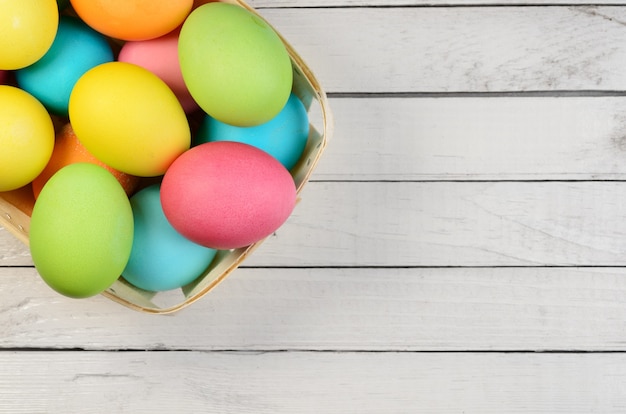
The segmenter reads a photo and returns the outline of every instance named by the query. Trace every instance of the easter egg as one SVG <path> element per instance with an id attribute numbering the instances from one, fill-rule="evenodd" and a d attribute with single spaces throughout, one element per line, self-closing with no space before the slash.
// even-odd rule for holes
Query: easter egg
<path id="1" fill-rule="evenodd" d="M 11 70 L 23 68 L 37 61 L 45 54 L 52 44 L 57 31 L 59 16 L 58 6 L 56 0 L 5 0 L 0 3 L 0 70 Z"/>
<path id="2" fill-rule="evenodd" d="M 52 112 L 67 117 L 69 98 L 72 90 L 77 80 L 88 70 L 95 66 L 113 60 L 113 53 L 107 41 L 104 37 L 76 18 L 69 16 L 61 16 L 56 37 L 50 48 L 43 57 L 33 64 L 16 72 L 16 79 L 19 87 L 30 93 L 38 99 Z"/>
<path id="3" fill-rule="evenodd" d="M 270 235 L 289 217 L 295 205 L 296 191 L 294 182 L 287 169 L 274 158 L 262 150 L 243 143 L 223 141 L 205 143 L 192 148 L 177 158 L 164 175 L 161 188 L 161 203 L 166 217 L 173 227 L 184 236 L 201 245 L 217 249 L 227 249 L 243 247 L 258 241 Z"/>
<path id="4" fill-rule="evenodd" d="M 166 35 L 155 39 L 141 41 L 127 42 L 122 46 L 117 61 L 132 63 L 149 70 L 155 74 L 165 82 L 172 90 L 179 100 L 185 112 L 191 112 L 198 109 L 198 105 L 193 99 L 186 86 L 183 79 L 178 57 L 178 41 L 179 31 L 174 31 Z"/>
<path id="5" fill-rule="evenodd" d="M 193 4 L 193 0 L 109 0 L 105 1 L 83 0 L 71 0 L 72 5 L 78 16 L 97 31 L 114 38 L 126 40 L 144 40 L 159 37 L 173 30 L 182 23 L 189 13 Z"/>
<path id="6" fill-rule="evenodd" d="M 0 191 L 14 190 L 27 184 L 40 174 L 48 162 L 52 153 L 54 144 L 54 128 L 51 118 L 43 105 L 31 95 L 16 87 L 5 85 L 0 85 Z"/>
<path id="7" fill-rule="evenodd" d="M 190 130 L 186 115 L 174 93 L 162 80 L 148 70 L 133 64 L 122 62 L 108 62 L 92 68 L 78 80 L 71 94 L 69 104 L 69 115 L 70 121 L 78 138 L 91 153 L 107 165 L 128 174 L 145 177 L 161 175 L 178 156 L 190 147 Z"/>
<path id="8" fill-rule="evenodd" d="M 279 36 L 264 20 L 242 7 L 226 3 L 207 3 L 195 9 L 184 22 L 179 37 L 179 57 L 183 78 L 192 96 L 202 109 L 211 116 L 225 123 L 241 126 L 257 125 L 268 121 L 279 113 L 289 98 L 293 81 L 293 75 L 290 57 Z"/>
<path id="9" fill-rule="evenodd" d="M 33 261 L 38 272 L 45 282 L 56 291 L 69 297 L 82 298 L 101 293 L 117 280 L 129 259 L 133 236 L 133 216 L 129 200 L 117 180 L 105 169 L 97 165 L 88 163 L 79 163 L 66 166 L 52 176 L 41 192 L 34 206 L 30 226 L 30 248 Z"/>
<path id="10" fill-rule="evenodd" d="M 130 259 L 121 275 L 131 284 L 142 289 L 152 291 L 161 291 L 175 289 L 192 282 L 206 270 L 216 255 L 216 250 L 196 244 L 181 235 L 169 224 L 162 210 L 160 199 L 160 187 L 157 183 L 141 190 L 130 199 L 134 220 L 134 236 Z"/>
<path id="11" fill-rule="evenodd" d="M 206 114 L 194 138 L 194 143 L 221 141 L 233 141 L 245 143 L 256 147 L 270 154 L 288 169 L 293 168 L 304 152 L 309 132 L 309 124 L 308 115 L 304 106 L 296 95 L 292 94 L 284 108 L 280 111 L 278 115 L 267 122 L 256 126 L 248 127 L 240 127 L 224 123 Z"/>
<path id="12" fill-rule="evenodd" d="M 52 154 L 48 163 L 44 169 L 32 182 L 32 192 L 37 199 L 43 187 L 52 175 L 65 166 L 76 163 L 83 162 L 87 162 L 99 165 L 108 170 L 118 181 L 122 186 L 127 195 L 131 195 L 138 183 L 139 178 L 116 170 L 102 162 L 92 155 L 77 138 L 70 124 L 68 123 L 62 127 L 56 136 L 55 142 Z"/>

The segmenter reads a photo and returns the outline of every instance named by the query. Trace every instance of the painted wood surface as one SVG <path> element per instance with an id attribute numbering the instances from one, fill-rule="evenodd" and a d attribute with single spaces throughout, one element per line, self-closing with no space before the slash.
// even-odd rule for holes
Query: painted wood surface
<path id="1" fill-rule="evenodd" d="M 245 265 L 266 267 L 461 266 L 621 266 L 626 265 L 626 185 L 621 182 L 554 182 L 311 182 L 302 194 L 303 198 L 287 222 L 246 261 Z M 28 249 L 6 236 L 2 244 L 9 246 L 3 254 L 8 264 L 31 265 Z"/>
<path id="2" fill-rule="evenodd" d="M 626 269 L 620 268 L 464 268 L 240 269 L 199 302 L 176 314 L 160 317 L 130 311 L 101 296 L 79 301 L 60 296 L 44 285 L 31 267 L 4 271 L 0 296 L 0 349 L 156 350 L 222 351 L 227 350 L 266 351 L 359 351 L 363 352 L 444 351 L 568 351 L 624 351 L 626 326 Z"/>
<path id="3" fill-rule="evenodd" d="M 339 98 L 331 99 L 335 120 L 335 136 L 313 177 L 314 180 L 346 181 L 430 181 L 453 180 L 469 181 L 484 180 L 623 180 L 626 176 L 626 97 L 561 97 L 476 97 L 445 97 Z M 355 150 L 355 140 L 359 149 Z"/>
<path id="4" fill-rule="evenodd" d="M 35 414 L 52 412 L 115 413 L 185 412 L 194 413 L 353 413 L 485 413 L 559 413 L 622 412 L 626 407 L 626 361 L 621 354 L 581 354 L 369 353 L 316 353 L 284 352 L 275 353 L 129 352 L 34 352 L 24 353 L 12 351 L 0 353 L 0 387 L 8 391 L 4 393 L 0 413 L 12 414 L 21 413 Z M 34 375 L 20 376 L 23 371 L 35 371 Z"/>
<path id="5" fill-rule="evenodd" d="M 333 413 L 619 413 L 626 411 L 626 70 L 626 2 L 446 0 L 251 0 L 300 53 L 326 88 L 335 117 L 335 135 L 292 217 L 237 270 L 205 298 L 179 313 L 160 317 L 133 312 L 99 295 L 83 301 L 60 297 L 37 276 L 27 248 L 0 229 L 0 413 L 98 412 Z"/>
<path id="6" fill-rule="evenodd" d="M 277 9 L 264 10 L 263 14 L 289 41 L 311 66 L 329 93 L 443 93 L 557 91 L 613 91 L 626 89 L 626 73 L 620 69 L 626 61 L 626 7 L 586 6 L 563 7 L 428 7 Z"/>
<path id="7" fill-rule="evenodd" d="M 596 0 L 592 1 L 578 0 L 552 0 L 548 1 L 544 0 L 371 0 L 367 1 L 361 0 L 250 0 L 248 3 L 258 9 L 277 8 L 286 7 L 292 8 L 331 7 L 404 7 L 415 6 L 422 7 L 431 6 L 435 7 L 476 5 L 485 6 L 517 6 L 540 5 L 624 5 L 623 0 Z"/>

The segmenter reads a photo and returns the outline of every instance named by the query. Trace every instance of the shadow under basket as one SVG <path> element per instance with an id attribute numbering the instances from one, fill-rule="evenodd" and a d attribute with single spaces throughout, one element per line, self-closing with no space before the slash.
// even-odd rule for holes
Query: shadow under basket
<path id="1" fill-rule="evenodd" d="M 191 304 L 206 294 L 244 262 L 247 257 L 264 241 L 262 240 L 246 247 L 227 251 L 219 251 L 209 268 L 193 282 L 179 289 L 162 292 L 153 292 L 142 290 L 128 283 L 121 277 L 102 294 L 112 300 L 137 311 L 148 313 L 163 314 L 175 312 Z M 292 47 L 281 37 L 291 58 L 293 70 L 293 93 L 299 97 L 307 109 L 310 120 L 310 132 L 304 153 L 296 166 L 290 170 L 296 184 L 298 197 L 322 155 L 332 130 L 332 117 L 325 94 L 314 75 Z M 35 202 L 30 185 L 13 191 L 0 192 L 0 224 L 27 246 L 29 243 L 30 216 Z M 254 9 L 243 1 L 236 0 L 226 2 L 236 4 L 263 18 Z"/>

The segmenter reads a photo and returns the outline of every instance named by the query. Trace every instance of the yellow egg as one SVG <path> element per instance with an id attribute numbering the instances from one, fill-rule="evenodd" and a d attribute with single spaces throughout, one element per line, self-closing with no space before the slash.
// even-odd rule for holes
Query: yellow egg
<path id="1" fill-rule="evenodd" d="M 48 113 L 42 104 L 31 95 L 15 87 L 0 84 L 0 191 L 7 191 L 19 188 L 29 183 L 44 169 L 50 158 L 53 150 L 55 133 L 52 121 Z"/>
<path id="2" fill-rule="evenodd" d="M 189 125 L 184 111 L 171 89 L 158 77 L 146 69 L 129 63 L 119 62 L 109 62 L 95 67 L 84 74 L 76 83 L 70 97 L 69 106 L 69 118 L 77 137 L 92 154 L 106 164 L 128 174 L 145 177 L 161 175 L 177 157 L 190 147 L 191 137 Z"/>
<path id="3" fill-rule="evenodd" d="M 25 67 L 39 60 L 48 50 L 52 44 L 58 28 L 59 14 L 56 0 L 2 0 L 0 4 L 0 70 L 13 70 Z"/>

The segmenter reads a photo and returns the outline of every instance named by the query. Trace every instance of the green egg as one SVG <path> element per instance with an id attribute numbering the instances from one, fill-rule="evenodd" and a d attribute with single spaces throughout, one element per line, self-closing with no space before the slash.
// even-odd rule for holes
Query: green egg
<path id="1" fill-rule="evenodd" d="M 206 113 L 224 123 L 239 126 L 252 126 L 267 122 L 279 113 L 289 98 L 293 81 L 293 74 L 290 57 L 285 46 L 276 32 L 261 18 L 249 11 L 237 5 L 217 2 L 201 5 L 190 14 L 183 25 L 179 37 L 178 50 L 181 69 L 184 81 L 193 98 Z"/>
<path id="2" fill-rule="evenodd" d="M 38 272 L 49 286 L 63 295 L 76 298 L 85 298 L 101 293 L 113 284 L 120 275 L 129 259 L 133 240 L 133 216 L 129 200 L 120 184 L 109 171 L 97 165 L 86 163 L 78 163 L 66 166 L 53 175 L 43 188 L 34 206 L 30 226 L 30 248 L 33 261 Z"/>

